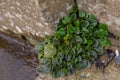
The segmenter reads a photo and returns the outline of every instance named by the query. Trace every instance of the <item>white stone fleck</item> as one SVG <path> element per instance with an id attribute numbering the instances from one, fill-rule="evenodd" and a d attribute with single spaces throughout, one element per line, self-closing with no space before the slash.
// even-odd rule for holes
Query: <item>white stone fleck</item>
<path id="1" fill-rule="evenodd" d="M 36 6 L 39 6 L 39 4 L 38 0 L 34 0 Z"/>
<path id="2" fill-rule="evenodd" d="M 20 14 L 16 14 L 14 15 L 22 21 L 22 17 L 24 17 Z"/>
<path id="3" fill-rule="evenodd" d="M 44 33 L 47 35 L 49 35 L 49 33 L 47 32 Z"/>
<path id="4" fill-rule="evenodd" d="M 18 2 L 15 3 L 19 6 L 20 6 L 22 5 Z"/>
<path id="5" fill-rule="evenodd" d="M 58 18 L 55 22 L 56 25 L 59 21 L 59 20 Z"/>
<path id="6" fill-rule="evenodd" d="M 78 5 L 79 8 L 83 7 L 81 6 L 83 5 Z"/>
<path id="7" fill-rule="evenodd" d="M 63 12 L 62 12 L 59 14 L 63 17 L 67 15 Z"/>
<path id="8" fill-rule="evenodd" d="M 71 5 L 67 3 L 66 2 L 67 10 L 70 10 L 72 7 L 72 5 Z"/>
<path id="9" fill-rule="evenodd" d="M 4 14 L 5 17 L 10 18 L 16 18 L 11 14 L 9 13 L 11 12 L 8 12 Z"/>
<path id="10" fill-rule="evenodd" d="M 43 27 L 43 24 L 41 23 L 36 23 L 36 27 L 37 26 Z"/>
<path id="11" fill-rule="evenodd" d="M 23 13 L 21 9 L 17 7 L 16 9 L 21 13 Z"/>
<path id="12" fill-rule="evenodd" d="M 26 9 L 25 11 L 28 13 L 30 13 L 30 11 Z"/>
<path id="13" fill-rule="evenodd" d="M 16 27 L 17 31 L 21 33 L 22 33 L 22 31 L 17 25 Z"/>
<path id="14" fill-rule="evenodd" d="M 12 19 L 9 20 L 10 22 L 11 27 L 15 26 L 14 25 L 14 21 L 13 23 Z"/>
<path id="15" fill-rule="evenodd" d="M 33 12 L 32 15 L 34 18 L 38 18 L 37 17 Z"/>
<path id="16" fill-rule="evenodd" d="M 25 28 L 29 30 L 27 31 L 32 31 L 31 27 L 29 25 L 25 25 Z"/>
<path id="17" fill-rule="evenodd" d="M 3 21 L 3 17 L 0 17 L 0 21 Z"/>
<path id="18" fill-rule="evenodd" d="M 36 36 L 39 36 L 39 33 L 36 33 Z"/>
<path id="19" fill-rule="evenodd" d="M 93 11 L 89 6 L 88 9 L 89 10 L 92 12 Z"/>
<path id="20" fill-rule="evenodd" d="M 10 7 L 11 9 L 15 9 L 15 7 L 11 6 Z"/>
<path id="21" fill-rule="evenodd" d="M 43 21 L 45 21 L 45 18 L 41 17 L 40 19 Z"/>
<path id="22" fill-rule="evenodd" d="M 117 58 L 120 54 L 117 48 L 115 51 L 115 52 Z"/>
<path id="23" fill-rule="evenodd" d="M 2 28 L 6 30 L 8 29 L 6 26 L 2 25 L 1 26 Z"/>
<path id="24" fill-rule="evenodd" d="M 47 21 L 46 23 L 44 23 L 45 26 L 49 26 L 48 25 Z"/>
<path id="25" fill-rule="evenodd" d="M 112 0 L 112 2 L 115 2 L 115 0 Z"/>

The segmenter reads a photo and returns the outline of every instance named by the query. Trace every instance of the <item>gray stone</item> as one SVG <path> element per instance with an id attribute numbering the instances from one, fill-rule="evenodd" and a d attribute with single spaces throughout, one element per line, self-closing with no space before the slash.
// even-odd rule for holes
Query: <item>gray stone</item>
<path id="1" fill-rule="evenodd" d="M 49 35 L 55 31 L 55 25 L 58 21 L 61 18 L 68 13 L 70 9 L 71 9 L 73 4 L 73 0 L 41 0 L 0 0 L 0 31 L 5 32 L 10 34 L 12 31 L 12 35 L 17 34 L 18 36 L 22 35 L 26 37 L 26 39 L 34 44 L 36 43 L 31 36 L 33 36 L 42 37 L 42 39 L 45 35 Z"/>

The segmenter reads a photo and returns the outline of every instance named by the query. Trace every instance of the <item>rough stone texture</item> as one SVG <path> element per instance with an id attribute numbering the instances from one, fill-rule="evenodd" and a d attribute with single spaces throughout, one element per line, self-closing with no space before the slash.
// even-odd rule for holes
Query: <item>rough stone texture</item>
<path id="1" fill-rule="evenodd" d="M 81 10 L 81 9 L 86 11 L 95 15 L 98 19 L 99 20 L 102 22 L 107 23 L 109 27 L 108 26 L 109 31 L 115 35 L 119 36 L 120 38 L 120 7 L 119 3 L 120 5 L 120 0 L 77 0 L 78 6 L 80 10 Z"/>
<path id="2" fill-rule="evenodd" d="M 38 78 L 35 79 L 38 80 L 120 80 L 120 75 L 119 77 L 120 71 L 120 67 L 114 65 L 114 63 L 111 63 L 106 69 L 104 75 L 99 69 L 97 70 L 93 67 L 90 69 L 85 69 L 80 71 L 80 70 L 73 74 L 63 77 L 56 78 L 52 78 L 49 74 L 44 74 L 40 73 Z"/>
<path id="3" fill-rule="evenodd" d="M 31 43 L 33 37 L 31 39 L 31 36 L 33 36 L 43 37 L 52 33 L 55 31 L 55 26 L 59 19 L 68 13 L 74 3 L 73 0 L 35 0 L 0 0 L 0 31 L 18 34 L 25 36 Z M 78 6 L 80 10 L 82 10 L 81 9 L 93 14 L 102 22 L 103 22 L 107 23 L 109 27 L 108 28 L 111 33 L 120 37 L 120 7 L 119 9 L 120 0 L 77 0 Z"/>
<path id="4" fill-rule="evenodd" d="M 62 17 L 67 13 L 68 13 L 70 9 L 71 9 L 73 4 L 73 0 L 41 0 L 0 0 L 0 31 L 9 33 L 11 32 L 16 34 L 25 36 L 26 37 L 30 40 L 33 38 L 30 38 L 31 35 L 41 37 L 45 37 L 43 36 L 48 35 L 54 32 L 55 28 L 55 25 L 61 17 Z"/>

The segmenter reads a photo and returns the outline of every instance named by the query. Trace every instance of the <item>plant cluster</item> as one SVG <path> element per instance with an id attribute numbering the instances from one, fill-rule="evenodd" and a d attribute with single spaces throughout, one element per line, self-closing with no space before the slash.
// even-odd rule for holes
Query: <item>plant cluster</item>
<path id="1" fill-rule="evenodd" d="M 107 25 L 103 23 L 99 23 L 95 17 L 91 14 L 88 14 L 84 11 L 78 11 L 77 7 L 75 6 L 70 13 L 70 14 L 61 19 L 58 24 L 56 28 L 56 32 L 52 35 L 51 36 L 47 36 L 44 41 L 40 43 L 37 47 L 37 48 L 39 52 L 38 57 L 40 61 L 40 66 L 38 69 L 39 72 L 50 72 L 50 74 L 54 77 L 64 76 L 72 73 L 76 71 L 74 70 L 88 68 L 93 64 L 93 62 L 98 56 L 103 55 L 104 51 L 104 47 L 110 45 L 110 43 L 107 37 L 108 33 L 107 29 Z"/>

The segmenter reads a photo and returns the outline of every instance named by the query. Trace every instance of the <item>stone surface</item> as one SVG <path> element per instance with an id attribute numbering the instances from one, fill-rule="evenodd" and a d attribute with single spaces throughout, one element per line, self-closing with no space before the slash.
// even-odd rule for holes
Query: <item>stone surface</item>
<path id="1" fill-rule="evenodd" d="M 16 34 L 25 36 L 29 41 L 35 43 L 32 39 L 34 38 L 32 37 L 31 39 L 31 36 L 38 36 L 37 38 L 40 37 L 44 37 L 45 35 L 49 35 L 55 31 L 55 28 L 56 24 L 59 20 L 61 18 L 69 12 L 69 11 L 72 7 L 74 3 L 74 0 L 36 0 L 0 0 L 0 31 L 11 33 L 11 32 Z M 111 33 L 120 37 L 120 7 L 119 9 L 120 0 L 77 0 L 77 5 L 78 3 L 79 10 L 84 10 L 95 15 L 100 22 L 104 22 L 108 24 L 109 27 L 108 28 Z M 36 37 L 34 37 L 36 39 L 37 41 Z"/>
<path id="2" fill-rule="evenodd" d="M 108 26 L 109 31 L 115 35 L 120 37 L 120 7 L 119 3 L 120 5 L 120 0 L 77 0 L 77 5 L 78 3 L 79 10 L 84 10 L 95 15 L 96 16 L 99 21 L 100 19 L 100 23 L 101 22 L 107 23 L 109 27 Z"/>
<path id="3" fill-rule="evenodd" d="M 37 76 L 36 68 L 38 65 L 37 55 L 35 51 L 33 46 L 30 46 L 30 44 L 25 44 L 20 41 L 15 39 L 15 38 L 10 37 L 1 33 L 0 34 L 0 80 L 35 80 L 35 79 Z"/>
<path id="4" fill-rule="evenodd" d="M 37 73 L 34 71 L 36 70 L 27 66 L 23 65 L 25 63 L 19 60 L 14 56 L 12 56 L 7 52 L 4 50 L 0 48 L 0 79 L 3 80 L 34 80 L 35 78 Z"/>
<path id="5" fill-rule="evenodd" d="M 0 0 L 0 31 L 8 33 L 12 33 L 11 32 L 16 34 L 25 36 L 26 37 L 31 41 L 32 41 L 30 37 L 30 36 L 34 35 L 32 36 L 45 37 L 43 36 L 48 35 L 54 32 L 55 28 L 55 24 L 57 23 L 59 19 L 68 13 L 70 9 L 71 9 L 73 4 L 73 0 L 51 0 L 53 1 L 49 0 Z"/>
<path id="6" fill-rule="evenodd" d="M 73 0 L 0 0 L 0 31 L 3 32 L 8 33 L 12 35 L 16 35 L 28 40 L 33 44 L 38 43 L 33 40 L 33 36 L 37 36 L 35 38 L 35 40 L 40 37 L 44 37 L 45 35 L 49 35 L 55 31 L 55 27 L 60 18 L 67 14 L 74 4 Z M 108 24 L 109 27 L 108 28 L 111 33 L 120 37 L 120 0 L 77 0 L 77 5 L 78 3 L 79 10 L 84 10 L 87 12 L 94 14 L 100 22 L 104 22 Z M 107 75 L 105 75 L 105 79 L 101 79 L 104 75 L 98 72 L 96 75 L 96 71 L 89 70 L 85 70 L 80 72 L 75 73 L 75 74 L 64 77 L 63 77 L 56 79 L 51 78 L 49 74 L 44 74 L 40 73 L 40 76 L 35 80 L 79 80 L 83 79 L 90 80 L 118 80 L 120 79 L 119 75 L 120 73 L 120 69 L 113 66 L 110 66 L 109 70 L 107 70 Z M 120 44 L 120 40 L 111 40 L 112 43 L 115 47 L 116 49 L 116 46 L 120 47 L 119 42 Z"/>
<path id="7" fill-rule="evenodd" d="M 49 74 L 44 74 L 40 73 L 39 75 L 40 76 L 35 79 L 38 80 L 119 80 L 120 78 L 119 73 L 120 75 L 120 67 L 112 65 L 115 63 L 111 63 L 106 69 L 104 75 L 99 69 L 97 70 L 96 71 L 94 67 L 93 67 L 90 69 L 86 69 L 79 71 L 76 72 L 76 73 L 63 77 L 56 78 L 52 78 Z"/>

